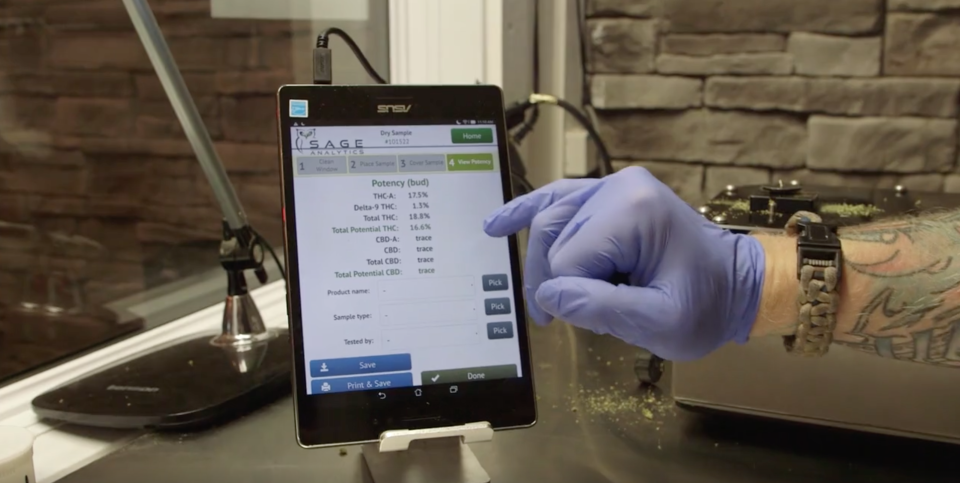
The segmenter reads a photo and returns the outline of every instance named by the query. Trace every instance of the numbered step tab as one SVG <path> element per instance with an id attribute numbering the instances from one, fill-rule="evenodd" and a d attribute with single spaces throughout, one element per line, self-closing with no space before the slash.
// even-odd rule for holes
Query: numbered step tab
<path id="1" fill-rule="evenodd" d="M 295 159 L 295 164 L 298 174 L 303 175 L 316 175 L 347 174 L 347 160 L 346 156 L 324 156 L 312 157 L 302 156 Z"/>
<path id="2" fill-rule="evenodd" d="M 349 161 L 349 173 L 364 173 L 368 174 L 383 173 L 396 173 L 398 170 L 398 161 L 396 155 L 371 155 L 367 156 L 350 156 Z"/>
<path id="3" fill-rule="evenodd" d="M 447 155 L 447 166 L 449 171 L 493 171 L 495 168 L 494 158 L 492 153 L 473 153 L 471 154 L 451 154 Z"/>
<path id="4" fill-rule="evenodd" d="M 399 172 L 441 172 L 446 171 L 445 155 L 441 154 L 431 154 L 409 155 L 399 155 Z"/>

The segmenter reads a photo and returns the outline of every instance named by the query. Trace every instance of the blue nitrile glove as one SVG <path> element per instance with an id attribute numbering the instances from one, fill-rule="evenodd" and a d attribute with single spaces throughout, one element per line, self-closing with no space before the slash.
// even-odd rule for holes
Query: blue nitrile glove
<path id="1" fill-rule="evenodd" d="M 644 168 L 628 168 L 600 180 L 561 180 L 512 201 L 488 217 L 483 228 L 491 236 L 507 236 L 530 226 L 530 236 L 525 265 L 525 285 L 530 315 L 537 324 L 547 324 L 553 317 L 601 334 L 610 334 L 671 361 L 698 359 L 728 342 L 746 342 L 759 308 L 764 276 L 764 251 L 757 239 L 728 232 L 705 219 Z M 617 273 L 627 274 L 631 285 L 614 285 L 607 282 Z"/>

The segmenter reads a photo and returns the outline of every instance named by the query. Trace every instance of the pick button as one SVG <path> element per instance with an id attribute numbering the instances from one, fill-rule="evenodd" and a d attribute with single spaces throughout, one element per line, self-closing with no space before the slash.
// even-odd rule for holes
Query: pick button
<path id="1" fill-rule="evenodd" d="M 505 274 L 491 274 L 487 275 L 482 275 L 482 281 L 483 291 L 487 292 L 502 291 L 509 289 L 507 275 Z"/>
<path id="2" fill-rule="evenodd" d="M 484 300 L 485 314 L 488 315 L 503 315 L 510 314 L 512 310 L 511 307 L 511 302 L 509 298 L 493 298 Z"/>
<path id="3" fill-rule="evenodd" d="M 492 322 L 487 324 L 488 340 L 507 339 L 513 338 L 513 324 L 510 322 Z"/>

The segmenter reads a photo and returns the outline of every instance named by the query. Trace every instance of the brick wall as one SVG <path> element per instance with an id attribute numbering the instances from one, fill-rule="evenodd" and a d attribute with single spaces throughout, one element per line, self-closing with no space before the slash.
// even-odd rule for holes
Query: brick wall
<path id="1" fill-rule="evenodd" d="M 69 270 L 79 274 L 92 304 L 102 303 L 215 266 L 220 214 L 198 165 L 120 0 L 0 0 L 0 220 L 95 241 L 103 250 L 89 250 L 69 242 L 57 246 L 44 259 L 49 271 Z M 150 0 L 153 9 L 253 224 L 275 243 L 280 243 L 280 228 L 274 94 L 279 85 L 294 81 L 292 58 L 295 44 L 308 53 L 310 25 L 304 22 L 210 19 L 209 0 Z M 0 230 L 0 303 L 15 302 L 27 268 L 36 267 L 43 244 L 10 227 Z"/>
<path id="2" fill-rule="evenodd" d="M 900 184 L 918 190 L 960 192 L 960 174 L 956 174 L 958 101 L 960 90 L 960 0 L 588 0 L 588 72 L 592 104 L 596 107 L 606 141 L 619 167 L 633 164 L 646 166 L 692 204 L 707 199 L 729 184 L 755 184 L 779 179 L 821 184 L 888 187 Z"/>

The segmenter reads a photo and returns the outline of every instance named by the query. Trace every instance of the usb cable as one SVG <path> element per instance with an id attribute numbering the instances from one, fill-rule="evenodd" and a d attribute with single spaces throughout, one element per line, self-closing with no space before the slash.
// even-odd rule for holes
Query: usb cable
<path id="1" fill-rule="evenodd" d="M 339 36 L 346 43 L 369 76 L 379 84 L 387 84 L 386 80 L 380 76 L 370 63 L 354 40 L 345 31 L 334 27 L 325 30 L 318 35 L 316 45 L 313 56 L 313 78 L 314 84 L 323 85 L 328 85 L 332 84 L 333 77 L 332 60 L 332 52 L 329 48 L 329 39 L 331 35 Z"/>
<path id="2" fill-rule="evenodd" d="M 590 119 L 573 105 L 552 95 L 533 93 L 526 99 L 506 108 L 505 113 L 507 130 L 512 132 L 513 138 L 509 147 L 514 170 L 515 181 L 526 192 L 533 191 L 534 187 L 525 178 L 525 171 L 517 147 L 533 129 L 539 117 L 537 107 L 541 104 L 555 105 L 566 111 L 587 130 L 588 136 L 594 143 L 599 153 L 601 163 L 600 176 L 613 173 L 612 159 L 606 146 Z M 331 85 L 333 80 L 332 52 L 329 46 L 329 37 L 335 35 L 344 40 L 368 75 L 379 84 L 387 84 L 386 80 L 375 70 L 354 40 L 343 30 L 333 27 L 323 31 L 318 35 L 313 55 L 313 83 L 319 85 Z M 527 116 L 528 111 L 531 115 Z"/>

